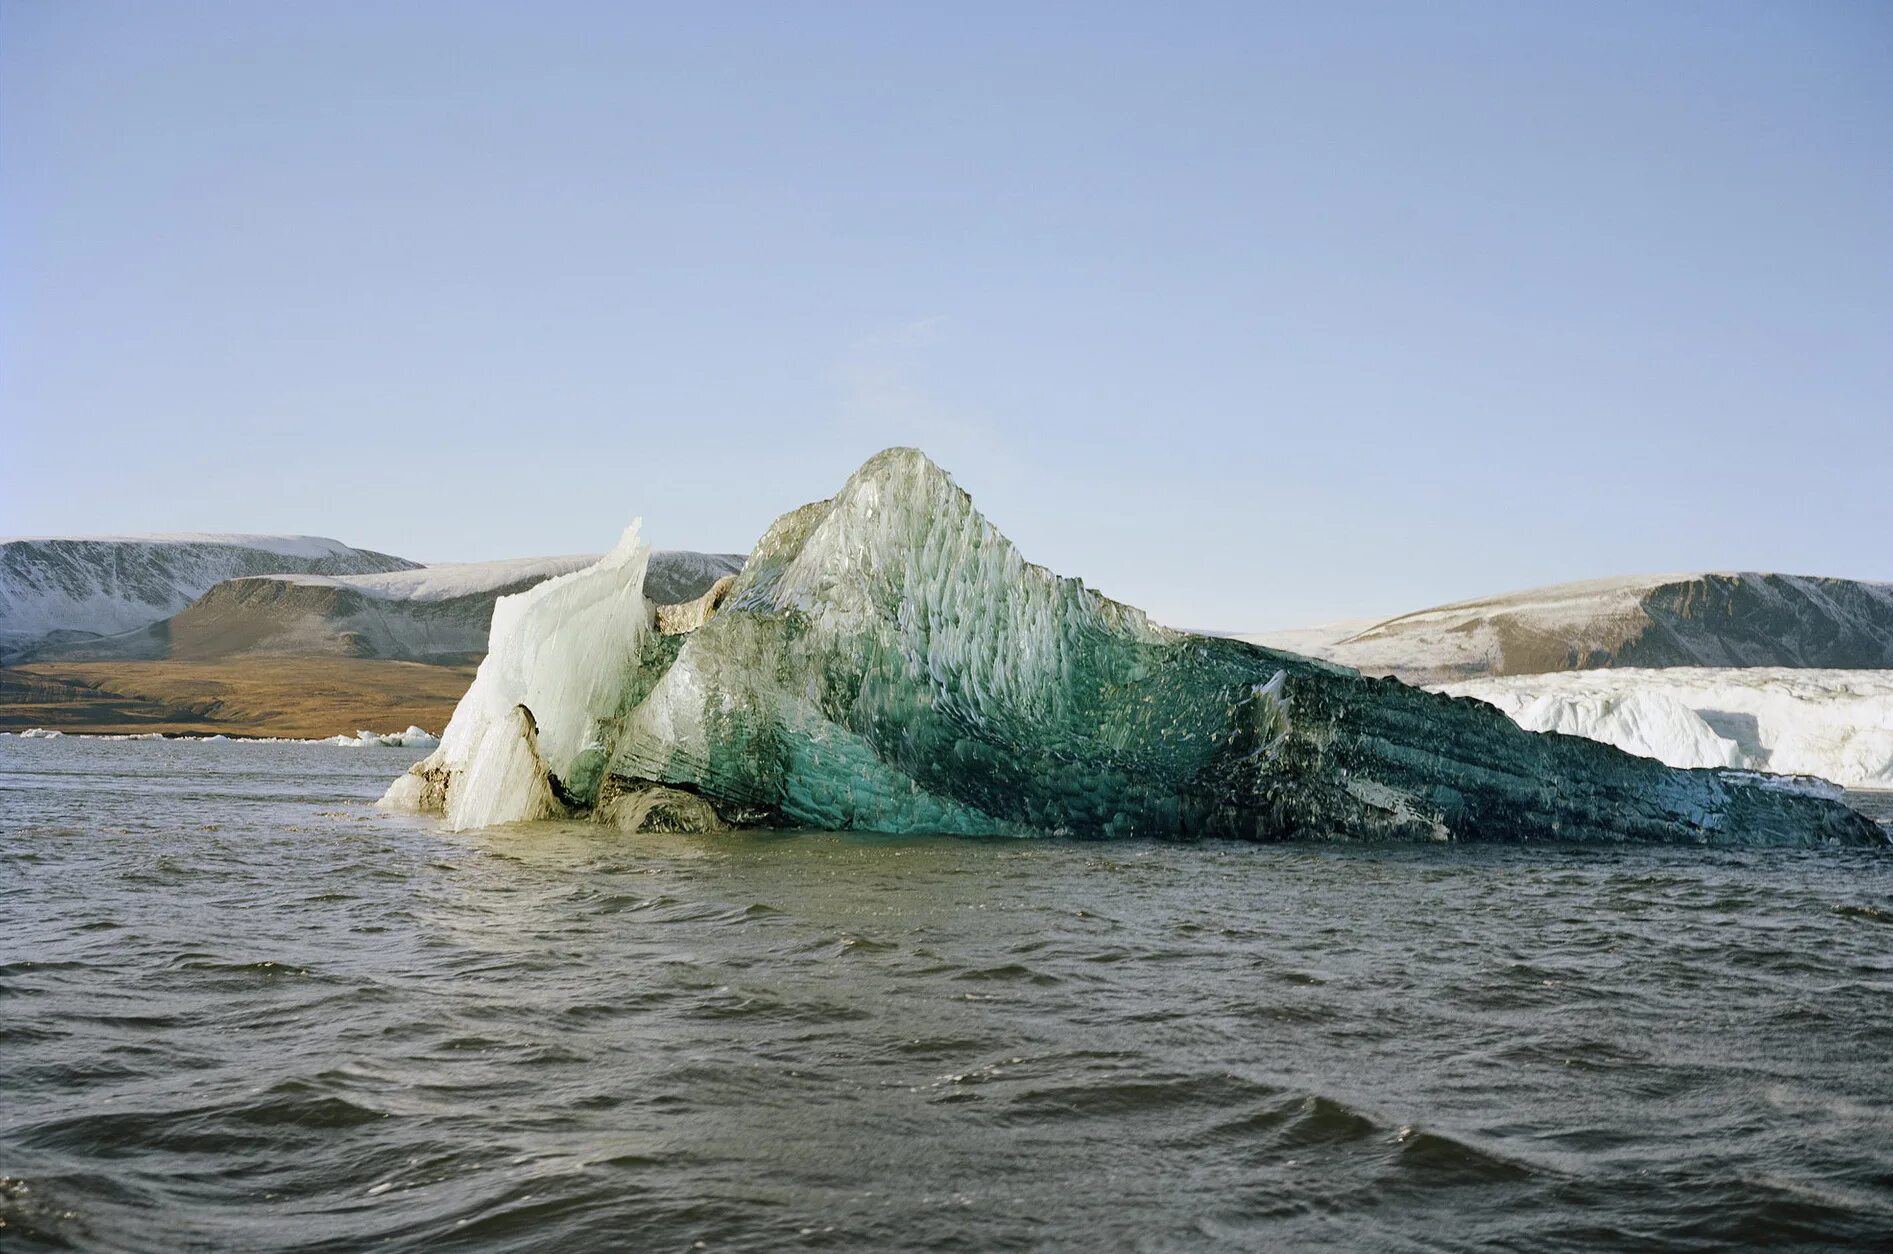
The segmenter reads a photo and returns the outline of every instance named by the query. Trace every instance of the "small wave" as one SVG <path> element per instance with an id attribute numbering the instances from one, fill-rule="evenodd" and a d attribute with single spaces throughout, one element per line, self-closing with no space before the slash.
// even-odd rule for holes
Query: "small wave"
<path id="1" fill-rule="evenodd" d="M 738 1020 L 756 1018 L 805 1025 L 834 1025 L 861 1021 L 872 1017 L 867 1011 L 831 1002 L 808 1000 L 792 1000 L 761 992 L 737 992 L 732 990 L 713 995 L 688 1011 L 688 1018 L 714 1020 Z"/>
<path id="2" fill-rule="evenodd" d="M 892 942 L 877 941 L 866 937 L 853 936 L 844 938 L 832 947 L 836 956 L 867 956 L 895 952 L 899 949 L 898 945 Z"/>
<path id="3" fill-rule="evenodd" d="M 276 1143 L 267 1133 L 239 1133 L 218 1107 L 195 1107 L 175 1109 L 118 1110 L 56 1118 L 29 1124 L 18 1132 L 19 1141 L 34 1148 L 60 1150 L 102 1158 L 118 1158 L 162 1151 L 220 1156 L 234 1153 L 263 1152 Z"/>
<path id="4" fill-rule="evenodd" d="M 1533 1178 L 1539 1172 L 1525 1164 L 1440 1133 L 1402 1127 L 1393 1136 L 1398 1146 L 1394 1164 L 1402 1183 L 1423 1189 L 1516 1183 Z"/>
<path id="5" fill-rule="evenodd" d="M 1058 977 L 1034 970 L 1022 964 L 1013 963 L 984 968 L 963 970 L 952 978 L 958 981 L 1024 982 L 1039 986 L 1052 986 L 1062 982 Z"/>
<path id="6" fill-rule="evenodd" d="M 1281 1136 L 1282 1144 L 1287 1147 L 1307 1148 L 1369 1140 L 1382 1132 L 1382 1126 L 1365 1114 L 1342 1102 L 1316 1093 L 1301 1099 L 1297 1105 L 1295 1115 Z"/>
<path id="7" fill-rule="evenodd" d="M 890 1048 L 894 1054 L 921 1060 L 935 1060 L 975 1053 L 991 1048 L 991 1042 L 984 1038 L 960 1037 L 925 1037 L 895 1042 Z"/>
<path id="8" fill-rule="evenodd" d="M 352 1128 L 386 1119 L 389 1115 L 334 1094 L 320 1094 L 303 1091 L 303 1086 L 292 1084 L 278 1086 L 265 1095 L 265 1100 L 239 1107 L 229 1113 L 229 1117 L 241 1123 L 261 1127 L 293 1127 L 325 1130 Z"/>
<path id="9" fill-rule="evenodd" d="M 1230 1074 L 1119 1077 L 1078 1084 L 1031 1089 L 1013 1096 L 1007 1115 L 1013 1120 L 1030 1122 L 1154 1115 L 1200 1106 L 1225 1107 L 1243 1105 L 1280 1093 L 1276 1088 Z"/>

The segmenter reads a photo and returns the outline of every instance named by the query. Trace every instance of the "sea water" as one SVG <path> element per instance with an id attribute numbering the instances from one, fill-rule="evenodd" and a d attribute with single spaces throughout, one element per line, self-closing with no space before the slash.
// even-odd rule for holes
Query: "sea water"
<path id="1" fill-rule="evenodd" d="M 123 1250 L 867 1250 L 1379 1248 L 1685 1250 L 1758 1242 L 1837 1248 L 1893 1241 L 1893 855 L 1866 852 L 1101 843 L 782 833 L 633 837 L 578 823 L 457 832 L 369 804 L 418 751 L 304 745 L 3 739 L 0 755 L 0 1247 Z"/>

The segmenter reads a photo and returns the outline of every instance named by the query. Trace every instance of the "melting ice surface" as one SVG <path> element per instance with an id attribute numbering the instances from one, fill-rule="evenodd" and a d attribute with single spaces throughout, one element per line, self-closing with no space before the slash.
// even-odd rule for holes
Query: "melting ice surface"
<path id="1" fill-rule="evenodd" d="M 497 602 L 489 653 L 433 755 L 389 788 L 386 805 L 439 811 L 457 829 L 574 813 L 605 817 L 623 793 L 665 788 L 728 824 L 963 834 L 1276 838 L 1521 839 L 1880 843 L 1879 829 L 1837 803 L 1764 788 L 1731 774 L 1685 774 L 1586 740 L 1525 734 L 1494 709 L 1242 642 L 1184 634 L 1027 561 L 939 468 L 913 449 L 875 456 L 834 497 L 786 514 L 765 533 L 739 574 L 692 607 L 652 607 L 640 593 L 647 553 L 634 527 L 602 561 Z"/>

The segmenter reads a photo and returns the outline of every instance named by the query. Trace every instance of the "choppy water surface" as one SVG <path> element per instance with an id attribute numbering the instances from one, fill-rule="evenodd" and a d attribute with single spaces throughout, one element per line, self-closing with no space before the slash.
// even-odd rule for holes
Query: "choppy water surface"
<path id="1" fill-rule="evenodd" d="M 0 740 L 0 1244 L 108 1249 L 1177 1249 L 1319 1244 L 1396 1249 L 1714 1248 L 1746 1243 L 1871 1247 L 1893 1236 L 1893 857 L 1875 854 L 1196 846 L 769 835 L 627 838 L 572 824 L 455 835 L 366 805 L 415 754 L 397 749 Z"/>

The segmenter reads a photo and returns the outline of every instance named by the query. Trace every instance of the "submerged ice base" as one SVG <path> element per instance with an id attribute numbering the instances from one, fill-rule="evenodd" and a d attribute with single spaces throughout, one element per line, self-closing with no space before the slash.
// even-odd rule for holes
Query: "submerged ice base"
<path id="1" fill-rule="evenodd" d="M 899 832 L 1152 837 L 1646 840 L 1774 843 L 1879 842 L 1874 824 L 1827 800 L 1762 788 L 1733 775 L 1677 771 L 1587 740 L 1522 732 L 1495 709 L 1250 644 L 1171 631 L 1087 587 L 1028 563 L 939 468 L 913 449 L 878 454 L 834 497 L 778 519 L 738 574 L 691 611 L 648 605 L 637 591 L 644 551 L 633 530 L 607 559 L 498 604 L 490 653 L 437 750 L 386 800 L 441 811 L 457 828 L 600 809 L 600 798 L 659 788 L 702 798 L 723 822 Z"/>

